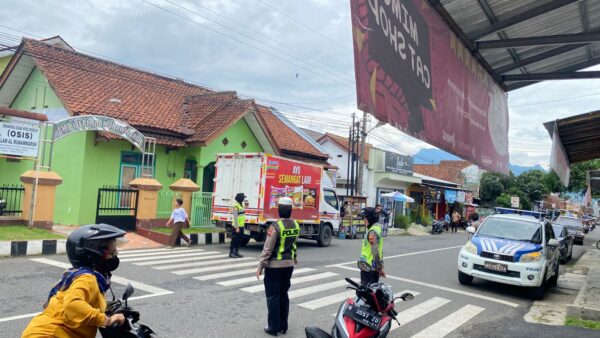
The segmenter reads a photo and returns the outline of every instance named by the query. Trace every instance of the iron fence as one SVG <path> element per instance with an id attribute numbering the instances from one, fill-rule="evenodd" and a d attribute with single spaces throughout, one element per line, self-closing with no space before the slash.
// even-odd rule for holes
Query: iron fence
<path id="1" fill-rule="evenodd" d="M 157 212 L 156 217 L 160 219 L 166 219 L 170 218 L 173 208 L 173 203 L 175 198 L 181 198 L 181 192 L 176 192 L 169 190 L 162 190 L 158 192 L 157 208 Z"/>
<path id="2" fill-rule="evenodd" d="M 191 217 L 191 227 L 208 227 L 213 226 L 212 221 L 212 192 L 197 192 L 192 194 Z"/>
<path id="3" fill-rule="evenodd" d="M 22 213 L 22 201 L 25 188 L 21 185 L 5 185 L 0 186 L 0 216 L 20 216 Z"/>

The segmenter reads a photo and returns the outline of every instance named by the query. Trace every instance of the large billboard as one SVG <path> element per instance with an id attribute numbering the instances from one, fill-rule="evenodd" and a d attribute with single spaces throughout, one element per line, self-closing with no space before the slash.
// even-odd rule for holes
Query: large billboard
<path id="1" fill-rule="evenodd" d="M 372 114 L 379 120 L 390 124 L 406 133 L 472 162 L 483 168 L 508 174 L 508 115 L 507 96 L 432 8 L 424 0 L 351 0 L 358 108 Z"/>

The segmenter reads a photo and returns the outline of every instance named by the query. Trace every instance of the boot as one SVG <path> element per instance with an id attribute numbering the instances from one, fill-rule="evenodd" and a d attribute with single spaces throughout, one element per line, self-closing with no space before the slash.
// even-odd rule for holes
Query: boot
<path id="1" fill-rule="evenodd" d="M 233 248 L 230 249 L 229 258 L 238 258 L 235 254 L 235 249 Z"/>
<path id="2" fill-rule="evenodd" d="M 236 257 L 236 258 L 240 258 L 244 257 L 240 254 L 239 253 L 239 248 L 236 248 L 235 251 L 235 253 L 234 253 Z"/>

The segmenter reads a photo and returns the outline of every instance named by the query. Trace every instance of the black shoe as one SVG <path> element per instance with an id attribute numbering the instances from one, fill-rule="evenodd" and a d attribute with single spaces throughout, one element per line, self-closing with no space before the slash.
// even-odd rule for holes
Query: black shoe
<path id="1" fill-rule="evenodd" d="M 234 253 L 230 253 L 229 256 L 229 258 L 238 258 Z"/>
<path id="2" fill-rule="evenodd" d="M 237 257 L 238 258 L 243 258 L 243 255 L 239 254 L 240 253 L 236 250 L 235 254 Z"/>
<path id="3" fill-rule="evenodd" d="M 265 327 L 263 331 L 269 335 L 273 336 L 277 336 L 279 334 L 275 331 L 271 330 L 267 327 Z"/>
<path id="4" fill-rule="evenodd" d="M 281 330 L 278 332 L 284 335 L 286 335 L 287 331 L 288 330 Z"/>

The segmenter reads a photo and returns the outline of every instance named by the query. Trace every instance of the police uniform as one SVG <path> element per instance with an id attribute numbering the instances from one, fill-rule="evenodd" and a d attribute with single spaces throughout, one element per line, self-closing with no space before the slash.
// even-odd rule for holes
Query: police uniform
<path id="1" fill-rule="evenodd" d="M 382 228 L 379 223 L 374 223 L 369 229 L 362 242 L 361 254 L 360 261 L 369 267 L 367 270 L 364 266 L 359 265 L 361 268 L 361 284 L 365 285 L 378 282 L 381 271 L 383 271 L 383 243 Z M 375 243 L 371 244 L 369 241 L 369 236 L 375 235 Z"/>
<path id="2" fill-rule="evenodd" d="M 268 314 L 268 325 L 265 329 L 269 334 L 274 335 L 287 332 L 288 326 L 289 303 L 288 292 L 290 286 L 290 282 L 297 256 L 297 239 L 300 233 L 300 228 L 298 223 L 292 219 L 282 219 L 270 226 L 261 256 L 260 255 L 259 272 L 264 269 L 264 283 L 267 300 Z"/>
<path id="3" fill-rule="evenodd" d="M 239 253 L 239 248 L 241 244 L 241 241 L 244 235 L 245 215 L 245 209 L 243 205 L 236 200 L 233 207 L 232 230 L 232 237 L 230 245 L 230 258 L 238 258 L 242 257 Z"/>

